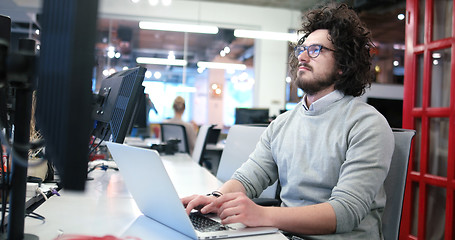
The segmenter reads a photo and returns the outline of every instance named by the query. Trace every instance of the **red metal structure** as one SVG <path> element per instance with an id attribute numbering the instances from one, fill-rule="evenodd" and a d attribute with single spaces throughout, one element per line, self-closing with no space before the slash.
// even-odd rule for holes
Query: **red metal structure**
<path id="1" fill-rule="evenodd" d="M 406 0 L 406 38 L 403 119 L 403 128 L 417 130 L 410 159 L 400 233 L 400 239 L 455 239 L 454 203 L 455 181 L 455 40 L 455 29 L 454 4 L 453 0 Z"/>

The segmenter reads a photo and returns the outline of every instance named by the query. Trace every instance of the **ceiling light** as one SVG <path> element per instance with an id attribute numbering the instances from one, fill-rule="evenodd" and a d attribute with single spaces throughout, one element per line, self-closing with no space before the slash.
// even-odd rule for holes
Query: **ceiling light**
<path id="1" fill-rule="evenodd" d="M 261 39 L 272 40 L 289 41 L 294 42 L 298 40 L 297 34 L 295 33 L 287 33 L 277 32 L 261 31 L 249 30 L 235 29 L 234 32 L 234 36 L 237 37 L 248 38 Z"/>
<path id="2" fill-rule="evenodd" d="M 172 23 L 157 22 L 139 21 L 139 26 L 141 29 L 150 30 L 170 31 L 183 32 L 199 33 L 208 34 L 217 34 L 219 30 L 218 27 L 214 26 L 202 25 L 180 24 Z"/>
<path id="3" fill-rule="evenodd" d="M 198 67 L 201 68 L 221 69 L 227 69 L 240 70 L 244 70 L 246 69 L 246 65 L 244 64 L 224 63 L 216 62 L 207 62 L 199 61 L 197 64 Z"/>
<path id="4" fill-rule="evenodd" d="M 404 20 L 405 16 L 405 15 L 401 13 L 397 15 L 397 18 L 400 20 Z"/>
<path id="5" fill-rule="evenodd" d="M 432 58 L 434 58 L 438 59 L 442 57 L 441 53 L 435 52 L 436 53 L 432 53 Z"/>
<path id="6" fill-rule="evenodd" d="M 223 49 L 226 54 L 230 53 L 231 49 L 230 50 L 229 46 L 227 46 Z"/>
<path id="7" fill-rule="evenodd" d="M 153 74 L 153 75 L 155 79 L 160 79 L 162 75 L 161 72 L 158 71 Z"/>
<path id="8" fill-rule="evenodd" d="M 142 57 L 138 57 L 137 59 L 136 57 L 136 62 L 140 64 L 162 65 L 167 65 L 182 66 L 186 66 L 188 61 L 184 60 L 175 59 L 173 60 L 165 58 L 156 58 Z"/>
<path id="9" fill-rule="evenodd" d="M 109 51 L 108 50 L 107 55 L 109 58 L 114 58 L 115 56 L 115 52 L 113 51 Z"/>
<path id="10" fill-rule="evenodd" d="M 152 72 L 148 70 L 145 72 L 145 78 L 151 78 L 152 74 Z"/>
<path id="11" fill-rule="evenodd" d="M 176 59 L 175 56 L 174 51 L 169 51 L 167 59 L 168 58 L 170 60 L 175 60 Z"/>
<path id="12" fill-rule="evenodd" d="M 393 48 L 396 50 L 405 50 L 405 45 L 403 44 L 393 44 Z"/>

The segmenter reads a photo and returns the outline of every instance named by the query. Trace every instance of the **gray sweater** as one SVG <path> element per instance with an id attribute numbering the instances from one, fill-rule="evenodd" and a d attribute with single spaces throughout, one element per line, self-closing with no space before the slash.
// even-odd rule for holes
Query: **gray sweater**
<path id="1" fill-rule="evenodd" d="M 245 187 L 249 197 L 257 197 L 268 186 L 274 183 L 278 178 L 282 187 L 281 194 L 282 206 L 292 207 L 316 204 L 326 202 L 330 203 L 336 214 L 337 226 L 335 235 L 304 236 L 308 239 L 382 239 L 382 225 L 381 218 L 386 199 L 383 183 L 387 175 L 394 147 L 394 140 L 392 132 L 385 118 L 372 107 L 354 97 L 343 95 L 327 106 L 310 111 L 306 111 L 300 102 L 294 109 L 279 116 L 272 122 L 263 134 L 254 151 L 246 162 L 234 173 L 233 178 L 239 180 Z"/>

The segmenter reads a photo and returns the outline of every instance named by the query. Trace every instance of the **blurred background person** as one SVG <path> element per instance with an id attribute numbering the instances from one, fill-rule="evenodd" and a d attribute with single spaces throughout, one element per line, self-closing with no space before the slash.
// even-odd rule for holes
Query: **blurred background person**
<path id="1" fill-rule="evenodd" d="M 169 123 L 180 124 L 185 126 L 190 154 L 192 154 L 197 134 L 196 133 L 196 128 L 195 124 L 183 121 L 182 118 L 183 115 L 185 110 L 185 101 L 183 97 L 179 96 L 177 96 L 174 101 L 173 103 L 174 117 L 169 119 L 164 120 L 165 123 Z"/>

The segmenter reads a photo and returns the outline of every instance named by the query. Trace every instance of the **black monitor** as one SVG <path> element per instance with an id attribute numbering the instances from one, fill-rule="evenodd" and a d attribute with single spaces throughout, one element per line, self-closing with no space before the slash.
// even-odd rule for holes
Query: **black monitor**
<path id="1" fill-rule="evenodd" d="M 143 94 L 145 88 L 142 88 L 142 84 L 146 70 L 143 66 L 133 68 L 114 73 L 102 81 L 100 89 L 97 96 L 97 100 L 92 113 L 92 117 L 95 121 L 93 135 L 97 138 L 103 141 L 105 140 L 119 143 L 123 143 L 124 139 L 127 134 L 132 121 L 134 120 L 133 116 L 138 100 L 139 96 Z"/>
<path id="2" fill-rule="evenodd" d="M 7 95 L 8 89 L 7 76 L 6 78 L 7 72 L 7 56 L 10 43 L 11 27 L 11 21 L 10 17 L 6 16 L 0 15 L 0 124 L 0 128 L 4 127 L 6 128 L 8 123 L 7 122 L 8 118 L 7 117 Z"/>
<path id="3" fill-rule="evenodd" d="M 367 103 L 371 105 L 377 109 L 386 119 L 391 127 L 394 128 L 402 128 L 403 105 L 403 100 L 399 99 L 391 99 L 371 97 L 367 97 Z"/>
<path id="4" fill-rule="evenodd" d="M 267 108 L 236 108 L 235 113 L 235 124 L 268 124 L 269 122 L 269 109 Z"/>
<path id="5" fill-rule="evenodd" d="M 46 145 L 46 158 L 52 162 L 56 168 L 63 187 L 70 190 L 84 190 L 86 181 L 88 157 L 88 149 L 92 124 L 91 118 L 92 94 L 92 79 L 95 62 L 95 46 L 98 5 L 98 1 L 88 0 L 77 1 L 65 0 L 44 0 L 42 9 L 42 13 L 39 18 L 41 22 L 41 41 L 38 77 L 36 118 L 38 127 L 44 137 Z"/>
<path id="6" fill-rule="evenodd" d="M 138 91 L 138 96 L 132 117 L 132 120 L 128 129 L 128 133 L 132 136 L 139 137 L 149 137 L 148 128 L 148 119 L 147 102 L 148 98 L 144 91 L 146 87 L 142 86 L 140 91 Z"/>

